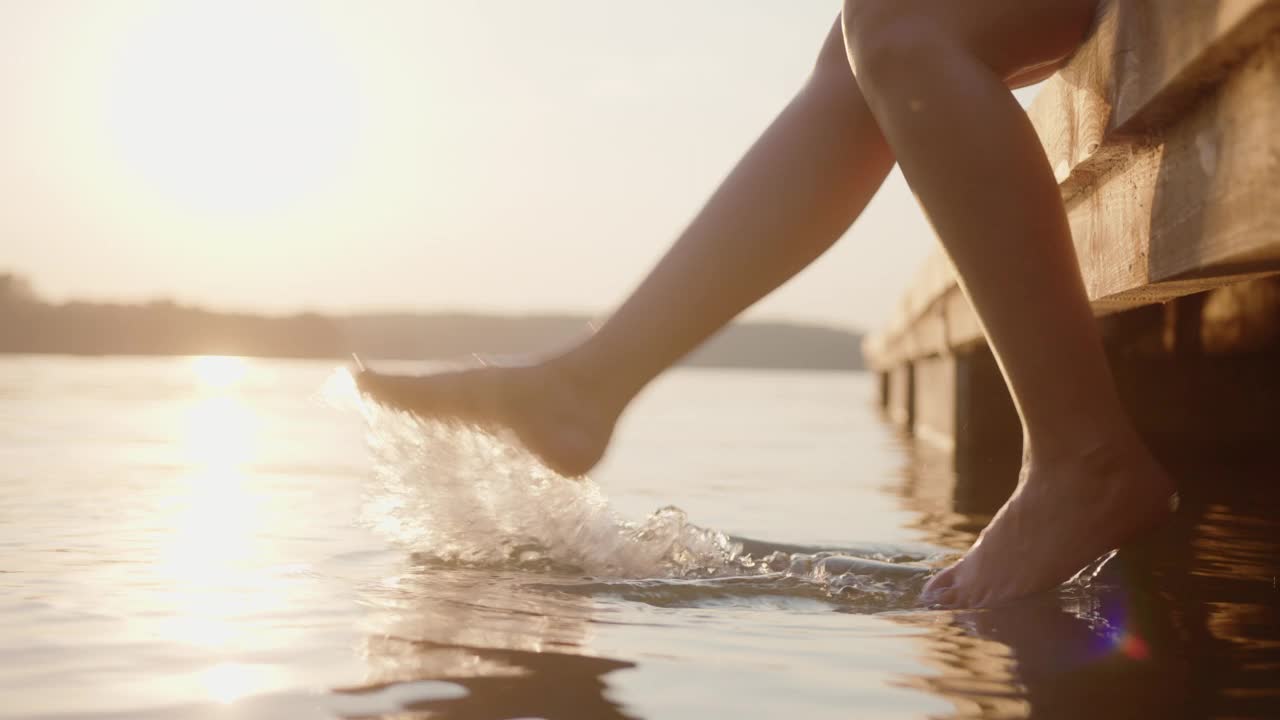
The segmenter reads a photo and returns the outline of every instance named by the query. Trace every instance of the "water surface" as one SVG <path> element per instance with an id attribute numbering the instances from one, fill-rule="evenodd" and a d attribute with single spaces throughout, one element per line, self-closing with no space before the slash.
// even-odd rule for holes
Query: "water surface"
<path id="1" fill-rule="evenodd" d="M 556 477 L 499 439 L 462 429 L 425 425 L 355 405 L 332 364 L 211 358 L 91 359 L 10 356 L 0 363 L 0 718 L 448 718 L 1103 717 L 1186 716 L 1274 717 L 1280 714 L 1277 495 L 1275 468 L 1214 460 L 1182 466 L 1184 509 L 1163 535 L 1110 561 L 1093 580 L 992 612 L 947 612 L 918 607 L 917 596 L 928 570 L 970 543 L 986 518 L 951 511 L 946 471 L 915 453 L 874 412 L 872 379 L 856 374 L 683 370 L 650 388 L 626 417 L 607 461 L 587 482 Z"/>

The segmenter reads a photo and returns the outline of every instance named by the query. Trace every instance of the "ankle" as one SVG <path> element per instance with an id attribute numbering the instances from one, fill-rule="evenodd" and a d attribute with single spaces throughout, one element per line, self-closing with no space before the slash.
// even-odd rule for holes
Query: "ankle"
<path id="1" fill-rule="evenodd" d="M 584 343 L 575 346 L 564 352 L 549 358 L 543 363 L 545 367 L 583 394 L 604 405 L 614 409 L 619 413 L 644 386 L 648 381 L 639 381 L 631 378 L 625 367 L 604 360 Z"/>
<path id="2" fill-rule="evenodd" d="M 1027 422 L 1024 431 L 1024 461 L 1042 463 L 1066 463 L 1125 453 L 1136 447 L 1144 447 L 1136 430 L 1121 410 L 1110 412 L 1101 412 L 1082 414 L 1076 417 L 1057 416 L 1050 422 Z"/>
<path id="3" fill-rule="evenodd" d="M 1145 448 L 1135 432 L 1126 428 L 1114 428 L 1110 430 L 1085 431 L 1074 434 L 1060 434 L 1047 440 L 1028 437 L 1024 442 L 1024 465 L 1040 468 L 1068 466 L 1091 472 L 1102 472 L 1131 461 L 1136 455 L 1145 453 Z"/>
<path id="4" fill-rule="evenodd" d="M 1132 428 L 1103 435 L 1092 435 L 1081 438 L 1073 445 L 1059 443 L 1047 450 L 1030 447 L 1024 460 L 1024 477 L 1034 482 L 1070 482 L 1080 490 L 1101 500 L 1125 502 L 1165 502 L 1175 490 L 1173 482 Z"/>

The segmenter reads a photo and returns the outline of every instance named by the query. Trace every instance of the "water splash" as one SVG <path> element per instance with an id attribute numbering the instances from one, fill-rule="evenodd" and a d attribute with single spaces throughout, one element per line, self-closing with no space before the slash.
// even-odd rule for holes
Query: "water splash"
<path id="1" fill-rule="evenodd" d="M 629 522 L 615 513 L 599 487 L 589 479 L 568 479 L 549 470 L 527 452 L 505 438 L 470 427 L 413 419 L 397 413 L 375 411 L 368 438 L 375 458 L 374 480 L 365 514 L 367 520 L 413 551 L 418 559 L 460 564 L 559 568 L 601 577 L 680 577 L 695 574 L 715 574 L 733 562 L 742 550 L 724 534 L 694 526 L 677 508 L 665 508 L 639 523 Z"/>
<path id="2" fill-rule="evenodd" d="M 664 507 L 638 522 L 617 514 L 598 485 L 587 478 L 565 478 L 547 468 L 510 437 L 459 424 L 421 419 L 360 400 L 348 373 L 341 373 L 323 393 L 331 403 L 357 408 L 366 417 L 374 470 L 363 515 L 365 521 L 408 549 L 419 564 L 532 570 L 589 576 L 591 580 L 566 590 L 618 595 L 655 604 L 679 604 L 694 599 L 701 603 L 727 594 L 737 597 L 777 595 L 835 598 L 860 603 L 870 598 L 880 606 L 916 596 L 930 570 L 923 556 L 878 548 L 854 554 L 781 546 L 743 540 L 691 523 L 680 508 Z"/>
<path id="3" fill-rule="evenodd" d="M 722 533 L 692 525 L 678 508 L 663 508 L 641 522 L 629 522 L 614 511 L 597 484 L 590 480 L 565 478 L 547 468 L 510 438 L 465 425 L 421 419 L 360 400 L 349 372 L 341 371 L 329 380 L 321 395 L 333 406 L 357 409 L 366 419 L 374 470 L 363 519 L 410 550 L 419 561 L 466 565 L 570 570 L 597 577 L 684 577 L 716 575 L 732 565 L 741 555 L 741 546 Z"/>

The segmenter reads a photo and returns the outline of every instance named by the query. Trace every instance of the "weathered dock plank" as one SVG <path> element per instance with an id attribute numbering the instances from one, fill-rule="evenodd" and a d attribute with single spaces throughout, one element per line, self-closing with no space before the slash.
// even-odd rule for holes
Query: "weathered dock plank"
<path id="1" fill-rule="evenodd" d="M 1280 27 L 1280 3 L 1270 0 L 1116 0 L 1103 6 L 1092 38 L 1059 74 L 1047 81 L 1030 112 L 1067 201 L 1124 160 L 1124 149 L 1116 138 L 1141 136 L 1165 125 L 1195 103 L 1199 95 L 1220 82 L 1230 70 Z"/>

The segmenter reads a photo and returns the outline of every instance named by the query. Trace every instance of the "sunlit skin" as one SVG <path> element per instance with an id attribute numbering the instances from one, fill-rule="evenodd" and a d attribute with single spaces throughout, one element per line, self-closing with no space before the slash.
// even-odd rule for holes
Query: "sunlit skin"
<path id="1" fill-rule="evenodd" d="M 1095 0 L 978 0 L 963 2 L 848 0 L 808 82 L 746 156 L 651 274 L 600 330 L 576 348 L 524 368 L 486 368 L 419 379 L 363 374 L 360 384 L 378 399 L 418 413 L 507 425 L 550 466 L 569 475 L 585 473 L 602 458 L 619 414 L 645 385 L 741 312 L 819 257 L 857 218 L 896 160 L 942 238 L 1004 371 L 1024 424 L 1025 460 L 1018 489 L 962 560 L 930 581 L 924 600 L 946 606 L 991 606 L 1058 585 L 1095 557 L 1149 529 L 1166 517 L 1173 485 L 1142 444 L 1119 403 L 1081 278 L 1058 188 L 1034 130 L 1008 89 L 1043 77 L 1061 65 L 1086 37 L 1095 12 Z"/>

